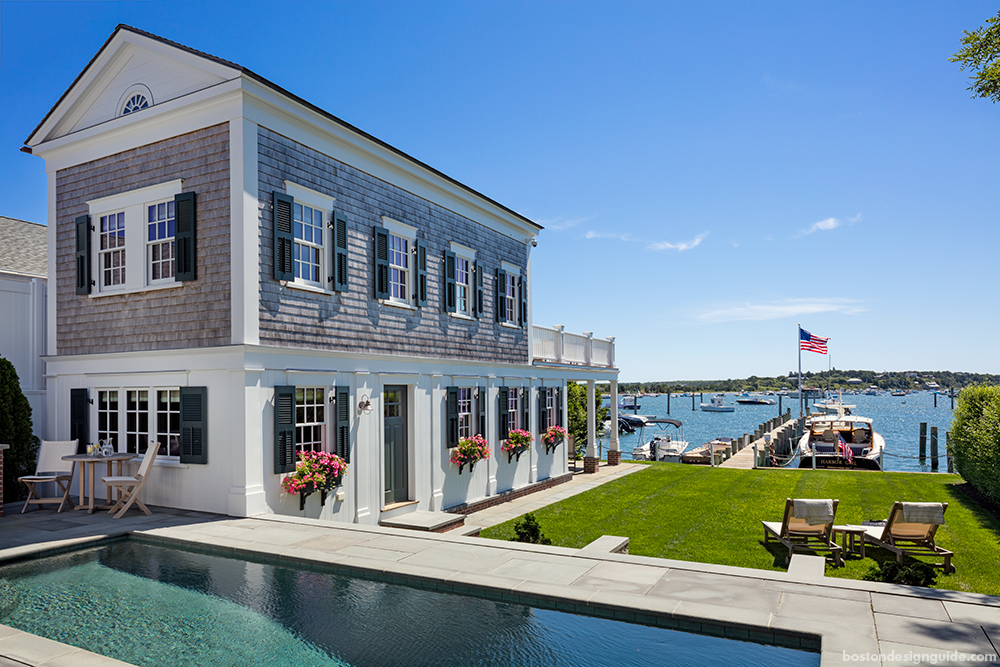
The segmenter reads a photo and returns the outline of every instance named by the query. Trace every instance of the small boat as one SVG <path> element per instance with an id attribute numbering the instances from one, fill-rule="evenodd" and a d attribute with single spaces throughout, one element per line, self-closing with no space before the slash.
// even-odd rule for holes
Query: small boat
<path id="1" fill-rule="evenodd" d="M 752 405 L 775 405 L 775 400 L 767 398 L 759 394 L 748 394 L 745 392 L 736 399 L 737 404 Z"/>
<path id="2" fill-rule="evenodd" d="M 812 468 L 814 452 L 817 468 L 858 468 L 880 470 L 880 458 L 885 446 L 883 437 L 875 432 L 870 418 L 851 415 L 850 407 L 841 404 L 837 413 L 812 417 L 808 419 L 805 432 L 798 444 L 799 468 Z"/>
<path id="3" fill-rule="evenodd" d="M 897 390 L 890 392 L 890 395 L 896 397 L 903 396 L 907 396 L 908 392 L 900 390 Z"/>
<path id="4" fill-rule="evenodd" d="M 725 438 L 716 438 L 706 444 L 683 453 L 680 458 L 680 463 L 699 465 L 710 465 L 711 461 L 710 457 L 712 452 L 718 452 L 731 449 L 735 441 L 733 438 L 723 437 Z"/>
<path id="5" fill-rule="evenodd" d="M 649 441 L 643 442 L 644 438 L 645 426 L 640 430 L 639 440 L 640 444 L 633 449 L 632 456 L 633 460 L 649 460 L 679 463 L 681 456 L 687 448 L 689 444 L 684 438 L 681 421 L 667 418 L 649 417 L 646 421 L 646 425 L 659 427 L 664 432 L 654 435 Z M 680 431 L 674 433 L 666 432 L 666 426 L 672 426 Z"/>
<path id="6" fill-rule="evenodd" d="M 633 411 L 641 409 L 641 405 L 638 404 L 638 397 L 627 396 L 622 399 L 619 404 L 618 409 L 621 410 L 633 410 Z"/>
<path id="7" fill-rule="evenodd" d="M 728 406 L 724 404 L 725 394 L 717 394 L 712 396 L 709 403 L 701 403 L 700 407 L 702 411 L 711 412 L 731 412 L 735 411 L 735 406 Z"/>

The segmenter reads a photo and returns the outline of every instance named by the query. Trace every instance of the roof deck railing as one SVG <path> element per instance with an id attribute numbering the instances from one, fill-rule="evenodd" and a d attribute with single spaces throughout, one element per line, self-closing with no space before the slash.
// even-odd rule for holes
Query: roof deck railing
<path id="1" fill-rule="evenodd" d="M 577 334 L 566 332 L 564 326 L 558 325 L 552 328 L 533 325 L 533 361 L 537 363 L 552 363 L 613 368 L 615 364 L 614 337 L 603 339 L 595 339 L 592 332 Z"/>

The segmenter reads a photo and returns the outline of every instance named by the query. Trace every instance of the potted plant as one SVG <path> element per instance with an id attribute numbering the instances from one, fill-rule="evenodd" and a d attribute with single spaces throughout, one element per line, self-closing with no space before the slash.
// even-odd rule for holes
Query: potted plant
<path id="1" fill-rule="evenodd" d="M 300 494 L 300 510 L 304 509 L 306 496 L 319 490 L 321 494 L 321 504 L 325 505 L 327 493 L 340 483 L 342 476 L 346 473 L 347 463 L 340 457 L 334 454 L 320 451 L 300 451 L 298 455 L 295 472 L 283 479 L 281 484 L 285 491 L 291 494 Z"/>
<path id="2" fill-rule="evenodd" d="M 501 446 L 501 449 L 508 454 L 508 463 L 516 456 L 519 461 L 520 455 L 532 444 L 533 436 L 529 431 L 521 429 L 516 429 L 509 431 L 507 438 Z"/>
<path id="3" fill-rule="evenodd" d="M 489 446 L 487 440 L 479 434 L 460 440 L 457 446 L 451 454 L 450 462 L 459 466 L 459 474 L 461 474 L 465 465 L 468 465 L 471 473 L 475 463 L 489 457 Z"/>
<path id="4" fill-rule="evenodd" d="M 567 432 L 565 428 L 559 425 L 554 425 L 549 427 L 543 437 L 547 453 L 556 449 L 561 442 L 565 439 Z"/>

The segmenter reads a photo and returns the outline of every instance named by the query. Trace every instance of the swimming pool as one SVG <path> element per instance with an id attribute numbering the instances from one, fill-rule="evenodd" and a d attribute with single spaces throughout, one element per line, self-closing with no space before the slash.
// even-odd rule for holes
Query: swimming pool
<path id="1" fill-rule="evenodd" d="M 395 665 L 622 665 L 715 665 L 818 666 L 819 654 L 682 632 L 362 579 L 327 571 L 304 570 L 124 540 L 104 546 L 0 567 L 0 623 L 138 665 L 284 666 Z"/>

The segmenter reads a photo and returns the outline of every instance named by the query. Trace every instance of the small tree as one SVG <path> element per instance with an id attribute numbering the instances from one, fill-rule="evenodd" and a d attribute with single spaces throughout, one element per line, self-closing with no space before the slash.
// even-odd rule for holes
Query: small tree
<path id="1" fill-rule="evenodd" d="M 17 482 L 18 477 L 34 473 L 36 464 L 39 445 L 38 439 L 32 434 L 31 406 L 21 390 L 18 376 L 12 362 L 0 356 L 0 444 L 7 444 L 11 447 L 3 453 L 4 460 L 3 473 L 3 502 L 15 502 L 27 496 L 27 488 L 22 484 Z"/>
<path id="2" fill-rule="evenodd" d="M 952 62 L 961 62 L 961 72 L 968 68 L 977 74 L 969 77 L 972 83 L 967 90 L 973 93 L 973 97 L 991 98 L 994 103 L 1000 100 L 1000 11 L 997 16 L 985 19 L 989 27 L 983 26 L 973 32 L 965 31 L 962 40 L 963 48 L 948 59 Z"/>
<path id="3" fill-rule="evenodd" d="M 529 513 L 523 516 L 523 520 L 516 520 L 514 524 L 515 537 L 510 541 L 517 541 L 521 542 L 547 545 L 551 544 L 550 539 L 544 536 L 533 514 Z"/>
<path id="4" fill-rule="evenodd" d="M 587 445 L 587 417 L 586 384 L 567 383 L 567 396 L 568 432 L 575 444 L 577 457 L 581 456 Z M 596 410 L 596 416 L 597 430 L 600 431 L 604 422 L 609 418 L 609 409 L 602 405 L 601 395 L 595 391 L 594 409 Z"/>

